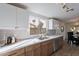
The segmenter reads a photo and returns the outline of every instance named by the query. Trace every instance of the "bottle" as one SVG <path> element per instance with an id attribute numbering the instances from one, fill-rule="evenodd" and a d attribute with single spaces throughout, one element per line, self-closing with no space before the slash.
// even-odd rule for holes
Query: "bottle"
<path id="1" fill-rule="evenodd" d="M 16 41 L 14 35 L 12 38 L 12 43 L 16 43 L 14 42 Z"/>

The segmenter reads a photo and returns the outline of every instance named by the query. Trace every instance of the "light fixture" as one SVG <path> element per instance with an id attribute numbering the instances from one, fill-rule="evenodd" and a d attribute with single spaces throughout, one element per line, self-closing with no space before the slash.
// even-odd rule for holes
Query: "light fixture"
<path id="1" fill-rule="evenodd" d="M 79 25 L 78 21 L 77 23 L 76 21 L 75 25 Z"/>
<path id="2" fill-rule="evenodd" d="M 79 32 L 79 30 L 76 31 Z"/>
<path id="3" fill-rule="evenodd" d="M 65 3 L 61 3 L 63 10 L 65 10 L 67 12 L 74 11 L 74 9 L 70 7 Z"/>
<path id="4" fill-rule="evenodd" d="M 73 27 L 72 26 L 71 31 L 75 31 L 75 29 L 77 28 Z"/>

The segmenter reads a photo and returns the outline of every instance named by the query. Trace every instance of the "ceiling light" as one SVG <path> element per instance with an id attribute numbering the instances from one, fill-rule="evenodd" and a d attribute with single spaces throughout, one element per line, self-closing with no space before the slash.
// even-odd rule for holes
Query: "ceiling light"
<path id="1" fill-rule="evenodd" d="M 61 3 L 63 10 L 65 10 L 67 12 L 74 11 L 74 9 L 69 7 L 66 3 Z"/>

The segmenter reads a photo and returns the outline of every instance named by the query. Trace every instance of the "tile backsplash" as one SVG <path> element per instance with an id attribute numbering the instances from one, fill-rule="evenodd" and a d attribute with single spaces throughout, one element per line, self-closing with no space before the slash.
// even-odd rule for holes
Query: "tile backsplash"
<path id="1" fill-rule="evenodd" d="M 19 39 L 22 39 L 27 37 L 27 33 L 25 29 L 18 30 L 14 30 L 4 29 L 0 29 L 0 40 L 6 40 L 8 36 L 14 36 Z"/>
<path id="2" fill-rule="evenodd" d="M 47 33 L 48 36 L 55 35 L 56 35 L 56 30 L 48 30 Z"/>
<path id="3" fill-rule="evenodd" d="M 7 39 L 8 36 L 13 36 L 14 34 L 14 30 L 5 29 L 7 30 L 3 29 L 0 29 L 0 40 L 4 40 Z"/>

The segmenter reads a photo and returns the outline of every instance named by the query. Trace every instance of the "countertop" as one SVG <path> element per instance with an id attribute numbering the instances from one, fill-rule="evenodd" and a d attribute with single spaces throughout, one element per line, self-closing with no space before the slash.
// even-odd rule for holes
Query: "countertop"
<path id="1" fill-rule="evenodd" d="M 32 38 L 20 41 L 14 44 L 6 46 L 0 48 L 0 55 L 4 53 L 12 51 L 18 49 L 29 46 L 33 44 L 39 43 L 49 40 L 63 36 L 61 35 L 54 35 L 52 36 L 46 36 L 49 38 L 42 40 L 37 39 L 39 38 Z"/>

